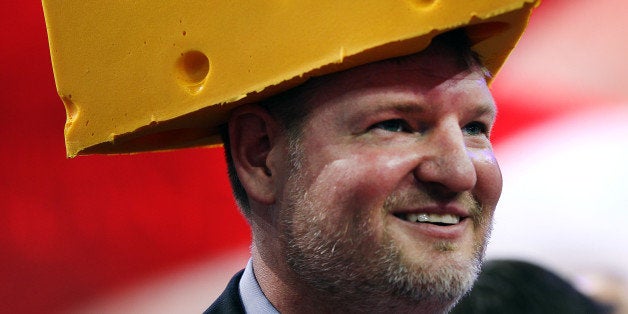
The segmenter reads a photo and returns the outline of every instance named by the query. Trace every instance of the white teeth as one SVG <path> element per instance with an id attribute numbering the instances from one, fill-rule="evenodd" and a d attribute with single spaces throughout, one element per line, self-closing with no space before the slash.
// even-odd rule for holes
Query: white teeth
<path id="1" fill-rule="evenodd" d="M 449 214 L 433 214 L 421 213 L 419 214 L 407 214 L 405 219 L 411 222 L 422 222 L 435 223 L 452 224 L 456 224 L 460 222 L 460 217 L 455 215 Z"/>

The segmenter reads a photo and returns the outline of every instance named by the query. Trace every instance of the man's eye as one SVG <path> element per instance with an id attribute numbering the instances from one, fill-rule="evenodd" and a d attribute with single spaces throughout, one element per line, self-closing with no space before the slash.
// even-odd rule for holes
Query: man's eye
<path id="1" fill-rule="evenodd" d="M 463 132 L 464 132 L 468 135 L 474 136 L 487 134 L 488 130 L 487 126 L 483 123 L 479 122 L 472 122 L 463 127 Z"/>
<path id="2" fill-rule="evenodd" d="M 397 119 L 393 119 L 395 120 L 388 120 L 377 123 L 370 127 L 370 129 L 379 129 L 390 132 L 401 132 L 408 131 L 409 129 L 408 125 L 403 120 Z"/>

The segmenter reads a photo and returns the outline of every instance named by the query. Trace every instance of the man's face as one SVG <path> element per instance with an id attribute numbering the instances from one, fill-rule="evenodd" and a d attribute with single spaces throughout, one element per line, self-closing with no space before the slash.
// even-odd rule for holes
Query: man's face
<path id="1" fill-rule="evenodd" d="M 371 64 L 333 75 L 317 86 L 313 98 L 309 101 L 310 113 L 304 123 L 300 139 L 293 141 L 285 162 L 291 165 L 277 178 L 287 178 L 278 185 L 279 230 L 282 234 L 289 266 L 299 280 L 346 304 L 360 303 L 372 308 L 385 302 L 410 305 L 420 301 L 424 304 L 451 304 L 469 289 L 476 276 L 489 232 L 493 213 L 501 191 L 502 182 L 499 167 L 494 157 L 488 135 L 495 119 L 495 106 L 481 70 L 467 68 L 448 48 L 433 48 L 402 60 Z"/>

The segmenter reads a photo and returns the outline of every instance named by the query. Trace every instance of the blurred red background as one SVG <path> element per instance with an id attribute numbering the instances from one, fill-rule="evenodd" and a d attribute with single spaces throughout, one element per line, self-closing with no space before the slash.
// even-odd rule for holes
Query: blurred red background
<path id="1" fill-rule="evenodd" d="M 0 137 L 4 141 L 0 166 L 0 304 L 6 313 L 51 311 L 59 310 L 117 288 L 195 260 L 209 257 L 229 247 L 247 245 L 249 233 L 231 198 L 221 149 L 194 149 L 175 152 L 119 156 L 94 156 L 66 159 L 63 136 L 65 113 L 55 89 L 41 4 L 36 1 L 4 1 L 0 10 L 0 36 L 3 47 L 0 51 L 0 102 L 2 109 L 0 116 Z"/>
<path id="2" fill-rule="evenodd" d="M 0 107 L 0 138 L 4 141 L 0 165 L 0 296 L 1 312 L 12 313 L 62 310 L 184 266 L 215 257 L 228 249 L 246 247 L 250 238 L 248 228 L 235 207 L 228 184 L 222 149 L 192 149 L 170 152 L 115 156 L 91 156 L 66 159 L 63 136 L 65 113 L 62 103 L 56 94 L 41 3 L 36 1 L 3 1 L 0 10 Z M 561 92 L 561 85 L 544 91 L 515 90 L 498 76 L 494 86 L 495 96 L 500 108 L 500 117 L 493 136 L 496 144 L 523 129 L 561 114 L 567 102 L 586 102 L 594 96 L 581 97 L 582 91 Z M 566 1 L 548 1 L 537 10 L 530 26 L 539 28 L 544 19 L 551 19 Z M 505 70 L 503 74 L 516 81 L 516 74 Z M 213 300 L 208 297 L 207 306 Z"/>

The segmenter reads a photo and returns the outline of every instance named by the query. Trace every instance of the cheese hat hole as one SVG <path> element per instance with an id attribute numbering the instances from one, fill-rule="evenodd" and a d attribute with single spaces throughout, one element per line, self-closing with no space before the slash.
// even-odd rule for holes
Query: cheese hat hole
<path id="1" fill-rule="evenodd" d="M 188 87 L 195 87 L 199 88 L 208 75 L 210 67 L 209 60 L 206 55 L 199 51 L 187 51 L 189 52 L 182 53 L 177 63 L 178 78 L 182 84 Z"/>

